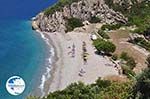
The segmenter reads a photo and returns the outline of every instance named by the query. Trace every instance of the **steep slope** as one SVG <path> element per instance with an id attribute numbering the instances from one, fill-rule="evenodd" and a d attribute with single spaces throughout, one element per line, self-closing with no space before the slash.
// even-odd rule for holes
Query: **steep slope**
<path id="1" fill-rule="evenodd" d="M 65 5 L 61 10 L 55 11 L 55 12 L 48 15 L 44 14 L 44 12 L 42 12 L 36 16 L 33 20 L 33 29 L 38 29 L 42 31 L 54 32 L 57 31 L 64 31 L 68 30 L 66 28 L 67 19 L 72 18 L 76 18 L 81 20 L 82 22 L 87 20 L 89 21 L 92 17 L 96 17 L 100 18 L 102 23 L 106 23 L 111 24 L 121 23 L 126 24 L 127 22 L 127 18 L 124 17 L 121 13 L 117 12 L 116 12 L 108 7 L 103 0 L 76 0 L 79 2 L 74 2 L 70 4 Z"/>

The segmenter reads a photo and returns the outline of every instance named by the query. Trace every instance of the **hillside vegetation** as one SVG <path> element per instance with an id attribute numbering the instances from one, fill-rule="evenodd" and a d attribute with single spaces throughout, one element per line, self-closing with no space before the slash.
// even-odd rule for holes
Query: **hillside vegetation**
<path id="1" fill-rule="evenodd" d="M 134 83 L 130 82 L 122 83 L 114 82 L 107 80 L 102 80 L 99 78 L 96 82 L 96 83 L 90 85 L 86 85 L 83 83 L 82 82 L 74 83 L 70 85 L 65 89 L 61 91 L 57 91 L 49 94 L 46 98 L 41 98 L 44 99 L 126 99 L 132 96 L 132 94 L 130 94 L 132 91 L 132 84 Z M 29 99 L 39 99 L 35 97 L 34 97 L 28 98 Z"/>
<path id="2" fill-rule="evenodd" d="M 66 5 L 69 5 L 73 3 L 73 2 L 77 2 L 81 0 L 58 0 L 58 2 L 52 6 L 46 9 L 44 12 L 45 15 L 49 15 L 55 12 L 55 11 L 59 11 L 63 9 L 62 8 Z"/>
<path id="3" fill-rule="evenodd" d="M 122 5 L 115 3 L 112 2 L 115 0 L 105 0 L 105 1 L 108 6 L 116 11 L 118 11 L 122 13 L 127 17 L 128 17 L 128 24 L 126 25 L 136 25 L 138 27 L 134 32 L 140 33 L 144 33 L 149 27 L 150 29 L 150 1 L 146 0 L 143 1 L 139 3 L 138 4 L 137 0 L 131 0 L 132 4 L 131 6 L 129 3 L 125 2 L 127 0 L 124 0 L 124 3 L 120 4 Z"/>
<path id="4" fill-rule="evenodd" d="M 51 94 L 50 92 L 48 96 L 43 98 L 39 98 L 34 96 L 30 96 L 26 99 L 149 99 L 150 97 L 150 68 L 147 68 L 146 70 L 135 79 L 128 82 L 121 83 L 113 81 L 105 80 L 101 80 L 100 78 L 94 83 L 90 85 L 86 85 L 83 83 L 82 82 L 74 83 L 68 86 L 68 87 L 61 91 L 56 91 L 52 93 Z"/>

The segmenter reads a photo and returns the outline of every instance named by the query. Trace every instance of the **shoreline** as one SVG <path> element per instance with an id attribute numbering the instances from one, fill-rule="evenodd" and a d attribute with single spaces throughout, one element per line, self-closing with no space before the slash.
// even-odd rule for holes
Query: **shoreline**
<path id="1" fill-rule="evenodd" d="M 43 33 L 49 41 L 49 42 L 53 48 L 54 50 L 55 55 L 51 58 L 52 60 L 51 68 L 52 68 L 50 72 L 49 72 L 51 76 L 48 80 L 47 78 L 47 81 L 45 81 L 44 91 L 46 92 L 46 96 L 49 92 L 50 86 L 54 78 L 54 74 L 57 68 L 58 68 L 57 63 L 59 60 L 60 59 L 59 56 L 60 55 L 59 52 L 62 52 L 58 50 L 62 49 L 58 46 L 55 45 L 57 45 L 55 41 L 54 43 L 54 39 L 53 41 L 52 37 L 50 37 L 47 33 Z"/>
<path id="2" fill-rule="evenodd" d="M 48 95 L 48 93 L 52 91 L 50 91 L 50 86 L 53 80 L 55 75 L 54 75 L 57 68 L 58 68 L 57 63 L 61 62 L 59 61 L 61 56 L 59 52 L 61 52 L 61 47 L 57 45 L 60 45 L 55 41 L 54 40 L 52 36 L 54 33 L 51 33 L 44 32 L 37 30 L 35 31 L 38 33 L 39 33 L 46 43 L 49 48 L 50 46 L 50 50 L 53 49 L 53 53 L 55 53 L 51 56 L 50 54 L 50 57 L 47 59 L 51 59 L 51 63 L 48 67 L 50 66 L 50 68 L 49 72 L 45 72 L 47 73 L 50 75 L 46 80 L 45 78 L 44 82 L 40 81 L 42 82 L 39 87 L 42 93 L 42 97 L 46 95 Z M 43 88 L 40 88 L 40 87 L 42 84 Z M 50 34 L 52 35 L 50 37 L 49 33 Z M 43 76 L 45 73 L 44 71 Z"/>
<path id="3" fill-rule="evenodd" d="M 55 32 L 54 33 L 44 32 L 42 32 L 38 30 L 35 31 L 39 33 L 42 35 L 46 38 L 50 45 L 48 46 L 52 46 L 54 50 L 54 56 L 50 59 L 52 59 L 51 70 L 49 71 L 50 77 L 47 79 L 46 80 L 44 84 L 43 90 L 45 93 L 41 96 L 45 96 L 49 94 L 47 93 L 53 92 L 58 90 L 62 90 L 72 83 L 80 81 L 84 82 L 86 84 L 90 84 L 95 82 L 95 79 L 96 81 L 98 77 L 103 77 L 115 75 L 119 75 L 117 70 L 114 67 L 114 65 L 108 58 L 100 56 L 95 54 L 95 50 L 93 46 L 92 47 L 92 42 L 89 37 L 89 33 L 80 32 L 80 33 L 76 31 L 77 32 L 66 33 L 68 34 Z M 88 64 L 84 64 L 82 56 L 83 52 L 82 47 L 84 40 L 87 44 L 87 49 L 89 56 L 87 63 Z M 75 46 L 75 57 L 71 57 L 70 54 L 68 54 L 71 49 L 70 46 L 71 48 L 73 43 Z M 83 70 L 86 72 L 82 75 L 80 75 L 81 70 Z M 110 64 L 109 65 L 109 66 L 106 65 Z"/>
<path id="4" fill-rule="evenodd" d="M 42 35 L 46 35 L 45 36 L 49 41 L 49 42 L 53 48 L 54 50 L 55 55 L 54 55 L 52 59 L 53 61 L 52 65 L 51 66 L 52 68 L 50 72 L 49 72 L 51 76 L 45 83 L 44 90 L 46 93 L 47 96 L 48 94 L 49 93 L 60 89 L 58 88 L 61 86 L 59 86 L 61 83 L 61 70 L 63 69 L 62 64 L 64 64 L 63 61 L 63 52 L 62 48 L 61 43 L 58 39 L 56 34 L 60 35 L 57 33 L 42 32 L 40 32 L 44 34 Z M 55 83 L 56 86 L 55 87 L 54 89 L 52 84 L 54 84 Z M 57 82 L 53 82 L 56 80 Z"/>

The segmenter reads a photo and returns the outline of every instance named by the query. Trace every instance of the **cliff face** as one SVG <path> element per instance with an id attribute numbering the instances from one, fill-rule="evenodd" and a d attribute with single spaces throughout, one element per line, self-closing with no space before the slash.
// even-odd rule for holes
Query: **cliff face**
<path id="1" fill-rule="evenodd" d="M 48 15 L 48 16 L 43 14 L 45 13 L 42 12 L 36 16 L 33 20 L 33 28 L 36 29 L 40 29 L 42 31 L 52 32 L 59 31 L 65 31 L 66 29 L 66 25 L 65 27 L 66 22 L 66 18 L 69 18 L 74 17 L 79 19 L 83 21 L 90 20 L 92 16 L 95 16 L 100 18 L 102 23 L 114 24 L 119 23 L 126 23 L 127 21 L 127 20 L 121 13 L 117 12 L 116 12 L 108 7 L 103 0 L 80 0 L 82 1 L 72 3 L 71 5 L 67 5 L 64 7 L 63 7 L 61 11 L 57 11 L 52 14 Z"/>

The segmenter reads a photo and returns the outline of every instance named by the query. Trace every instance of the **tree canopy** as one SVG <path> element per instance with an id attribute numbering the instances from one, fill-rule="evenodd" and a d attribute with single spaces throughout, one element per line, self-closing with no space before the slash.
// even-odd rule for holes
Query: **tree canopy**
<path id="1" fill-rule="evenodd" d="M 103 40 L 102 39 L 98 39 L 93 42 L 95 43 L 93 43 L 98 52 L 103 52 L 107 54 L 113 53 L 116 49 L 116 47 L 112 42 Z"/>
<path id="2" fill-rule="evenodd" d="M 66 32 L 74 30 L 75 28 L 83 26 L 83 24 L 81 20 L 77 18 L 69 18 L 68 20 L 67 18 L 66 28 L 67 28 Z"/>
<path id="3" fill-rule="evenodd" d="M 148 68 L 144 70 L 140 75 L 135 78 L 137 79 L 126 81 L 128 82 L 118 82 L 106 80 L 102 80 L 100 77 L 95 83 L 88 85 L 86 85 L 83 83 L 82 82 L 74 83 L 70 85 L 66 88 L 64 90 L 52 92 L 53 93 L 49 93 L 49 95 L 45 97 L 41 98 L 39 98 L 34 96 L 30 96 L 26 99 L 149 99 L 150 97 L 150 68 Z"/>
<path id="4" fill-rule="evenodd" d="M 57 91 L 49 94 L 46 98 L 42 98 L 45 99 L 127 99 L 132 96 L 131 95 L 129 92 L 132 92 L 132 83 L 128 82 L 124 83 L 115 82 L 106 80 L 101 80 L 100 78 L 96 81 L 97 82 L 90 85 L 86 85 L 80 82 L 76 83 L 74 83 L 68 86 L 68 87 L 61 91 Z"/>
<path id="5" fill-rule="evenodd" d="M 134 87 L 134 92 L 133 90 L 134 94 L 134 98 L 139 99 L 149 99 L 150 97 L 150 68 L 146 68 L 148 69 L 145 69 L 141 75 L 137 78 L 137 82 L 135 86 Z"/>

